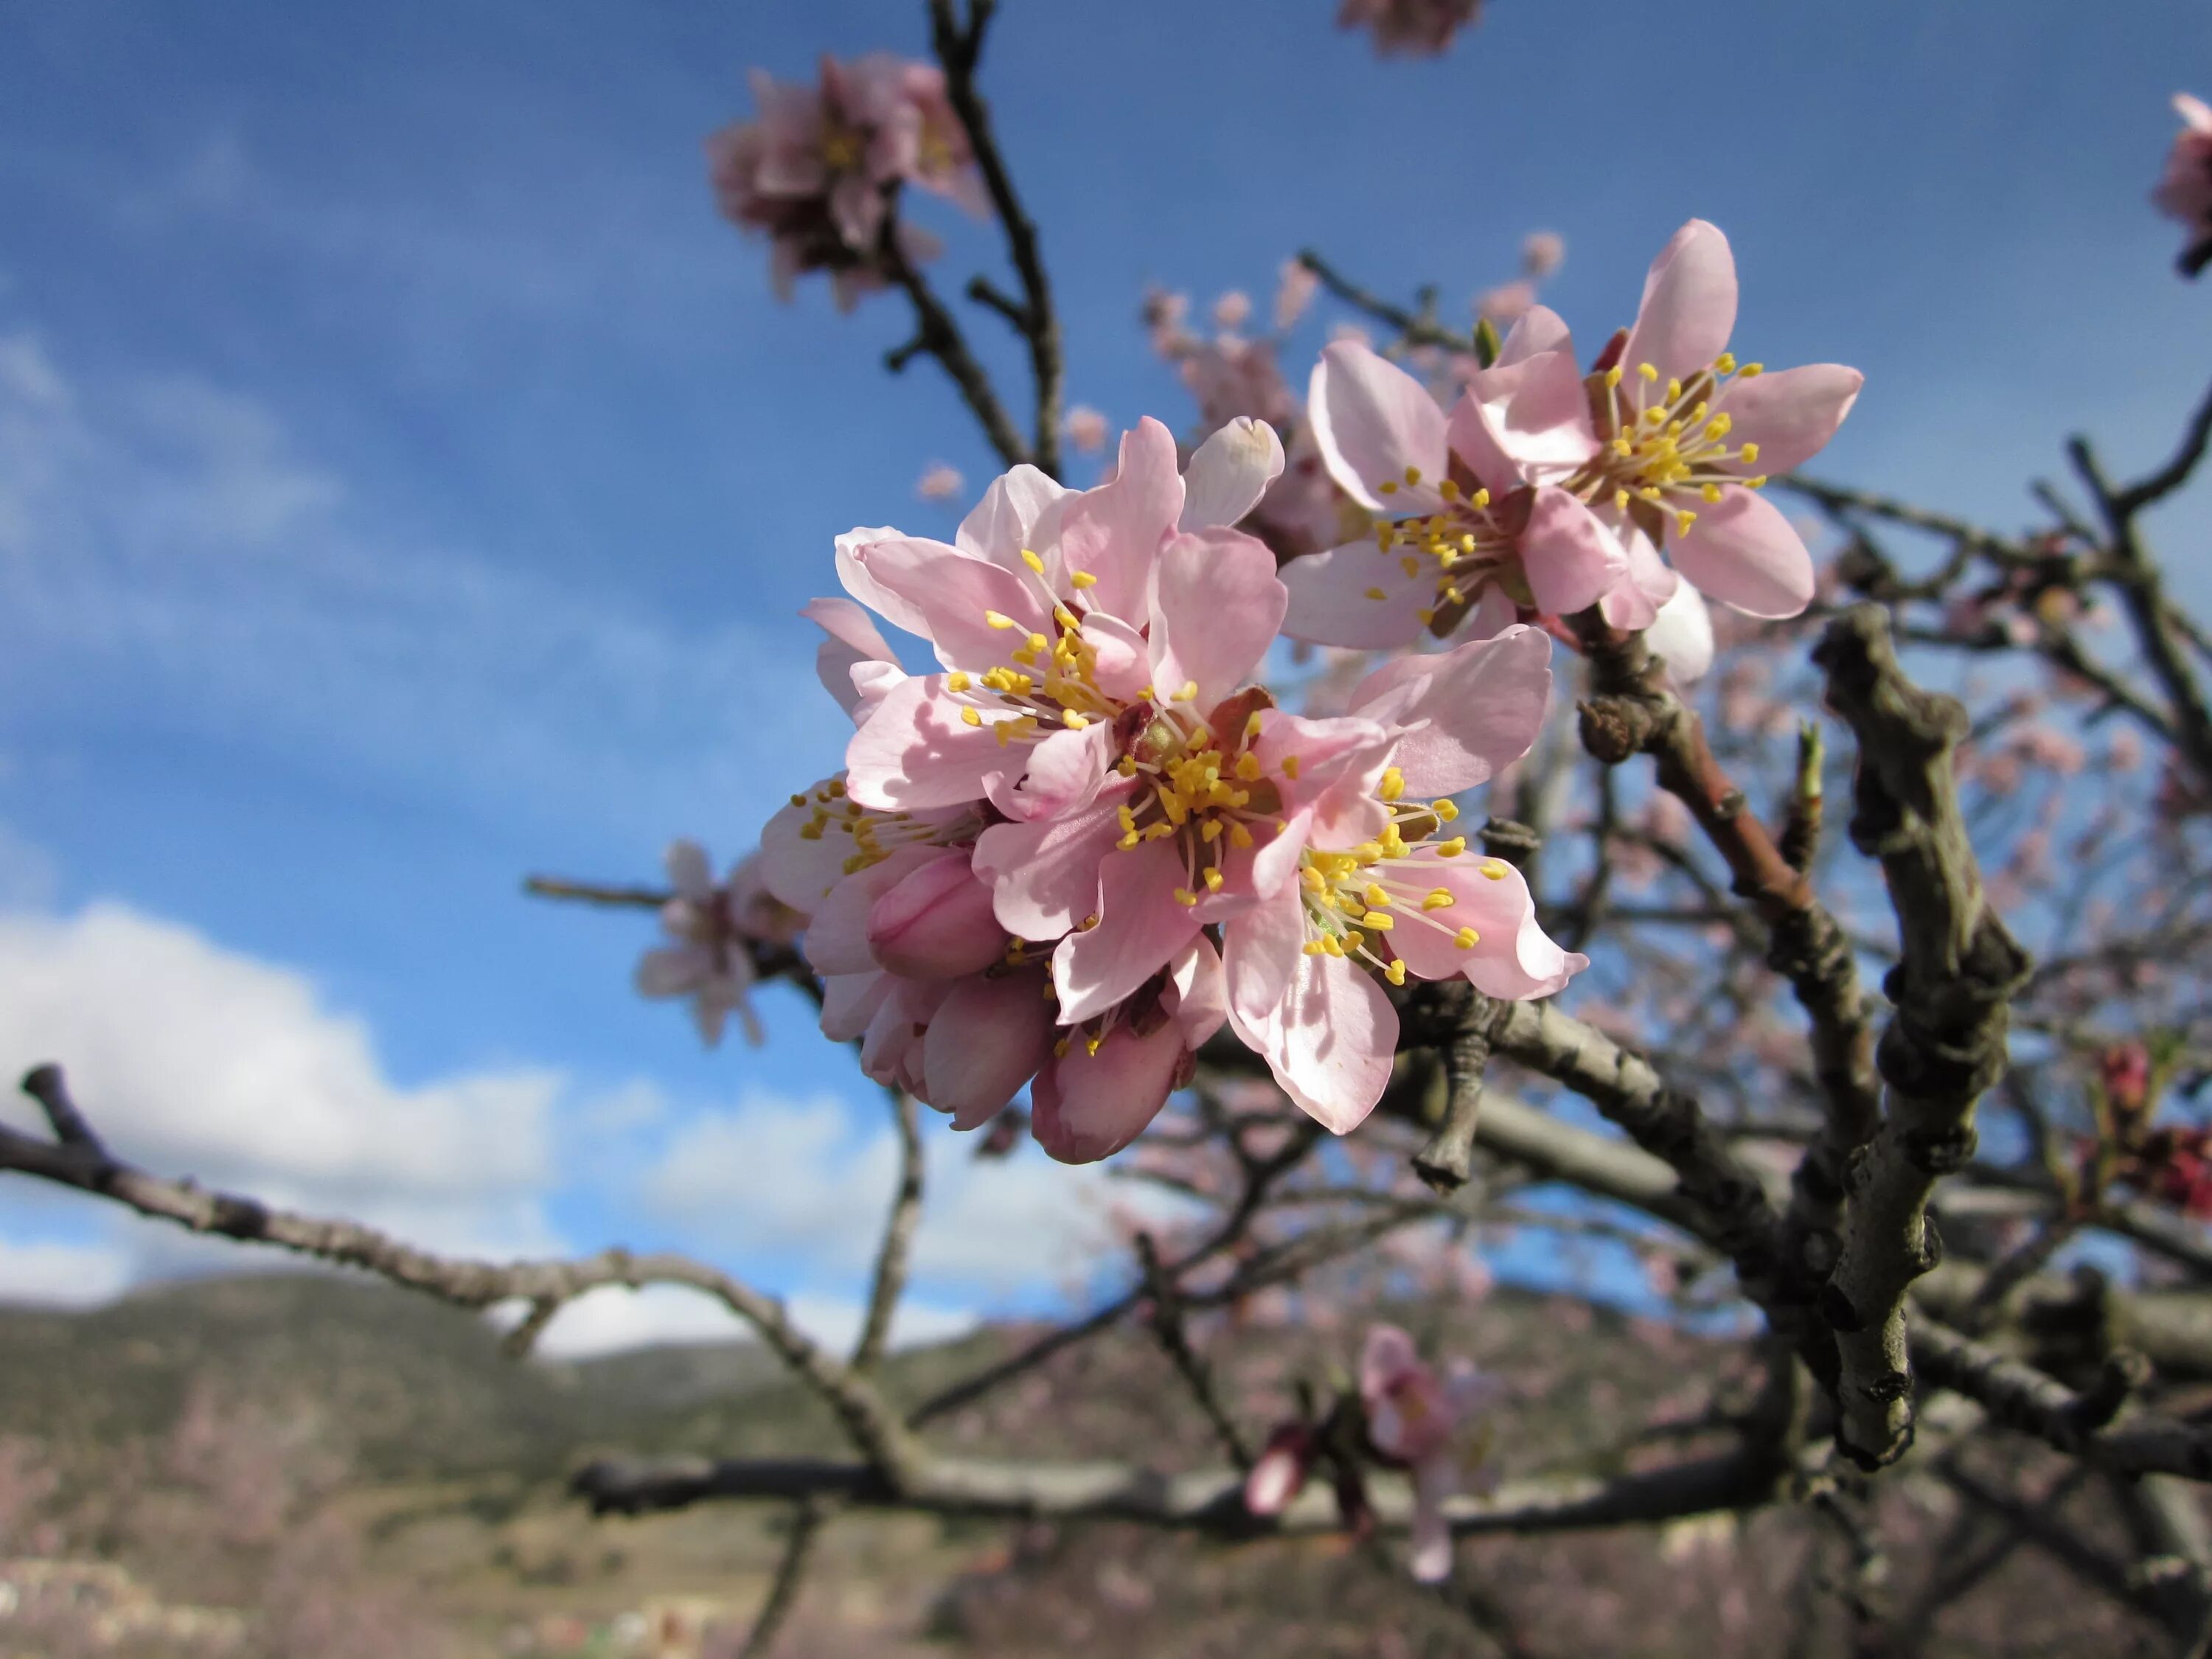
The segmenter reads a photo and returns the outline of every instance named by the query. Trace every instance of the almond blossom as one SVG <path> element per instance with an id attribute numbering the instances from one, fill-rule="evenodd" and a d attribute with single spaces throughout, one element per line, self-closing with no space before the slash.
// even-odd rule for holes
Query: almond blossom
<path id="1" fill-rule="evenodd" d="M 1453 1544 L 1444 1504 L 1458 1492 L 1486 1446 L 1487 1435 L 1480 1430 L 1481 1415 L 1497 1397 L 1497 1386 L 1465 1360 L 1455 1360 L 1441 1373 L 1421 1359 L 1413 1337 L 1396 1325 L 1377 1324 L 1369 1328 L 1359 1365 L 1359 1386 L 1370 1446 L 1382 1458 L 1409 1471 L 1414 1488 L 1412 1571 L 1423 1583 L 1441 1583 L 1450 1575 Z"/>
<path id="2" fill-rule="evenodd" d="M 1342 0 L 1337 17 L 1340 28 L 1365 27 L 1372 33 L 1377 53 L 1431 56 L 1443 52 L 1459 30 L 1475 23 L 1482 0 Z"/>
<path id="3" fill-rule="evenodd" d="M 1376 515 L 1373 537 L 1292 562 L 1284 574 L 1292 598 L 1285 632 L 1317 643 L 1376 649 L 1413 643 L 1425 630 L 1447 637 L 1465 623 L 1478 636 L 1497 633 L 1526 605 L 1547 614 L 1568 614 L 1595 604 L 1625 575 L 1626 557 L 1613 531 L 1567 489 L 1534 483 L 1525 462 L 1577 460 L 1595 447 L 1573 424 L 1589 420 L 1571 358 L 1555 349 L 1501 361 L 1486 394 L 1471 390 L 1447 416 L 1419 380 L 1356 342 L 1328 345 L 1311 375 L 1308 420 L 1331 476 L 1346 495 Z"/>
<path id="4" fill-rule="evenodd" d="M 2184 274 L 2193 277 L 2212 262 L 2212 106 L 2189 94 L 2176 94 L 2172 105 L 2184 125 L 2174 138 L 2161 179 L 2152 197 L 2163 213 L 2184 224 L 2188 235 L 2178 263 Z"/>
<path id="5" fill-rule="evenodd" d="M 666 849 L 665 865 L 673 892 L 660 911 L 663 930 L 675 943 L 647 950 L 637 964 L 634 981 L 640 994 L 651 999 L 689 998 L 702 1039 L 710 1047 L 719 1045 L 728 1014 L 737 1012 L 752 1044 L 763 1042 L 761 1026 L 746 994 L 757 976 L 749 945 L 789 944 L 801 918 L 776 898 L 763 884 L 757 855 L 741 860 L 718 885 L 703 849 L 694 841 L 678 839 Z"/>

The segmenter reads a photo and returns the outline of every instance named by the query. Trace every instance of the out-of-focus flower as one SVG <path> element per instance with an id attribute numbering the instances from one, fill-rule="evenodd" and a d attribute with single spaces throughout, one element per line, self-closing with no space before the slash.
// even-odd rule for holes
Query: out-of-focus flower
<path id="1" fill-rule="evenodd" d="M 1088 404 L 1077 404 L 1068 410 L 1063 422 L 1063 431 L 1070 445 L 1080 453 L 1095 454 L 1103 451 L 1109 435 L 1109 425 L 1106 416 L 1100 411 Z"/>
<path id="2" fill-rule="evenodd" d="M 1541 280 L 1556 271 L 1564 262 L 1565 246 L 1563 237 L 1554 232 L 1534 232 L 1525 238 L 1522 246 L 1522 264 L 1525 275 L 1534 280 Z"/>
<path id="3" fill-rule="evenodd" d="M 2148 1104 L 2151 1070 L 2148 1054 L 2142 1043 L 2133 1040 L 2109 1044 L 2099 1055 L 2099 1075 L 2107 1102 L 2116 1112 L 2130 1118 L 2142 1115 Z"/>
<path id="4" fill-rule="evenodd" d="M 675 943 L 647 950 L 637 964 L 634 981 L 640 994 L 653 999 L 689 998 L 702 1039 L 711 1047 L 718 1044 L 729 1013 L 737 1012 L 750 1042 L 757 1046 L 763 1036 L 747 994 L 757 976 L 750 946 L 787 945 L 795 935 L 800 918 L 769 892 L 762 882 L 757 859 L 750 857 L 735 865 L 723 883 L 717 884 L 702 848 L 690 840 L 678 840 L 666 849 L 665 866 L 673 894 L 660 911 L 663 930 Z"/>
<path id="5" fill-rule="evenodd" d="M 1495 325 L 1509 326 L 1528 311 L 1536 302 L 1536 290 L 1533 283 L 1525 279 L 1517 279 L 1483 292 L 1474 301 L 1474 309 L 1479 318 L 1488 320 Z"/>
<path id="6" fill-rule="evenodd" d="M 1378 53 L 1432 56 L 1445 51 L 1457 33 L 1477 21 L 1482 0 L 1342 0 L 1337 16 L 1340 27 L 1370 30 Z"/>
<path id="7" fill-rule="evenodd" d="M 1278 331 L 1287 330 L 1296 324 L 1309 307 L 1319 288 L 1319 277 L 1300 259 L 1286 260 L 1280 269 L 1273 307 L 1273 324 Z"/>
<path id="8" fill-rule="evenodd" d="M 2172 102 L 2183 124 L 2171 147 L 2163 174 L 2152 197 L 2156 206 L 2185 228 L 2185 242 L 2178 263 L 2184 274 L 2193 277 L 2212 261 L 2212 106 L 2191 94 L 2177 94 Z"/>
<path id="9" fill-rule="evenodd" d="M 1465 1360 L 1455 1360 L 1441 1374 L 1422 1360 L 1412 1336 L 1396 1326 L 1377 1323 L 1368 1331 L 1360 1362 L 1359 1383 L 1371 1447 L 1382 1458 L 1410 1471 L 1414 1486 L 1412 1571 L 1424 1583 L 1440 1583 L 1450 1574 L 1452 1546 L 1444 1503 L 1458 1492 L 1486 1448 L 1475 1436 L 1481 1415 L 1498 1396 L 1495 1385 Z"/>
<path id="10" fill-rule="evenodd" d="M 940 70 L 878 52 L 848 64 L 825 56 L 815 86 L 779 83 L 761 70 L 751 76 L 757 118 L 720 129 L 705 141 L 710 176 L 721 212 L 735 224 L 771 238 L 771 272 L 779 295 L 788 299 L 797 276 L 818 269 L 829 272 L 840 308 L 850 309 L 862 293 L 886 285 L 880 246 L 895 190 L 905 183 L 944 195 L 979 213 L 986 210 L 967 137 L 949 102 Z M 901 252 L 911 261 L 933 257 L 936 243 L 920 229 L 902 223 L 896 228 Z"/>
<path id="11" fill-rule="evenodd" d="M 1249 1473 L 1243 1496 L 1247 1510 L 1255 1516 L 1271 1517 L 1281 1515 L 1305 1486 L 1319 1449 L 1318 1437 L 1311 1425 L 1294 1420 L 1277 1426 L 1273 1431 Z"/>
<path id="12" fill-rule="evenodd" d="M 922 473 L 916 485 L 916 495 L 924 501 L 937 501 L 949 500 L 960 495 L 965 488 L 964 477 L 957 470 L 946 463 L 936 462 L 929 465 Z"/>

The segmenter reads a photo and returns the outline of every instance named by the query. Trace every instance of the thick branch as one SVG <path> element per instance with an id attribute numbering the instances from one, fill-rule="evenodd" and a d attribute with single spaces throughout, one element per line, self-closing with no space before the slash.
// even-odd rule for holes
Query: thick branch
<path id="1" fill-rule="evenodd" d="M 1827 702 L 1852 727 L 1860 746 L 1850 839 L 1863 854 L 1880 858 L 1899 925 L 1901 958 L 1887 987 L 1895 1010 L 1877 1058 L 1889 1091 L 1887 1116 L 1850 1175 L 1850 1208 L 1844 1244 L 1820 1306 L 1838 1343 L 1838 1447 L 1868 1467 L 1892 1462 L 1909 1443 L 1913 1413 L 1903 1304 L 1906 1287 L 1941 1257 L 1926 1207 L 1936 1180 L 1968 1163 L 1974 1151 L 1973 1107 L 2005 1068 L 2008 1000 L 2029 972 L 2029 959 L 1984 902 L 1977 860 L 1958 804 L 1951 754 L 1969 727 L 1966 710 L 1954 699 L 1923 692 L 1905 678 L 1889 641 L 1886 612 L 1873 605 L 1857 606 L 1832 623 L 1814 656 L 1827 672 Z"/>
<path id="2" fill-rule="evenodd" d="M 1315 1486 L 1273 1522 L 1255 1519 L 1243 1506 L 1242 1472 L 1220 1468 L 1170 1475 L 1127 1462 L 1065 1463 L 939 1459 L 915 1484 L 895 1492 L 865 1464 L 821 1460 L 609 1460 L 590 1463 L 573 1478 L 572 1490 L 599 1513 L 640 1514 L 715 1500 L 783 1499 L 828 1494 L 859 1505 L 939 1514 L 1058 1520 L 1117 1520 L 1234 1537 L 1338 1533 L 1344 1524 L 1332 1495 Z M 1741 1450 L 1610 1479 L 1569 1476 L 1505 1482 L 1487 1498 L 1457 1497 L 1446 1505 L 1454 1530 L 1461 1535 L 1583 1529 L 1647 1523 L 1762 1503 L 1774 1493 L 1776 1472 L 1771 1460 Z M 1382 1475 L 1369 1488 L 1376 1521 L 1386 1528 L 1404 1529 L 1411 1517 L 1411 1492 L 1401 1479 Z"/>
<path id="3" fill-rule="evenodd" d="M 459 1306 L 479 1310 L 511 1299 L 532 1304 L 532 1319 L 540 1329 L 560 1305 L 600 1286 L 677 1284 L 700 1291 L 723 1303 L 831 1407 L 871 1465 L 894 1486 L 904 1482 L 920 1461 L 920 1448 L 870 1385 L 823 1351 L 790 1322 L 780 1302 L 705 1264 L 668 1253 L 637 1255 L 617 1248 L 585 1258 L 497 1264 L 440 1256 L 407 1246 L 374 1229 L 345 1220 L 319 1218 L 271 1208 L 255 1200 L 150 1175 L 111 1157 L 87 1129 L 82 1139 L 47 1143 L 0 1126 L 0 1172 L 12 1171 L 109 1200 L 145 1216 L 198 1232 L 280 1248 L 325 1261 L 361 1269 Z M 59 1092 L 59 1068 L 45 1065 L 25 1080 Z"/>

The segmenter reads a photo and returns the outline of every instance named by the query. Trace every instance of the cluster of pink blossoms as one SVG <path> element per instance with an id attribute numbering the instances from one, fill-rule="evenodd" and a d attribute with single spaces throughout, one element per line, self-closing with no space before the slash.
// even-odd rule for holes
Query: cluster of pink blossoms
<path id="1" fill-rule="evenodd" d="M 949 544 L 871 528 L 840 538 L 836 561 L 850 599 L 815 601 L 823 679 L 857 721 L 843 775 L 795 796 L 763 832 L 762 871 L 770 892 L 808 917 L 804 948 L 825 981 L 824 1032 L 860 1042 L 863 1068 L 974 1127 L 1030 1085 L 1035 1135 L 1056 1158 L 1085 1162 L 1127 1146 L 1191 1073 L 1197 1048 L 1224 1024 L 1267 1060 L 1286 1092 L 1332 1130 L 1348 1132 L 1373 1107 L 1389 1076 L 1399 1020 L 1383 987 L 1460 974 L 1501 998 L 1547 995 L 1584 964 L 1544 934 L 1522 876 L 1453 831 L 1453 794 L 1482 782 L 1533 742 L 1548 698 L 1550 640 L 1533 628 L 1386 665 L 1356 691 L 1346 715 L 1314 720 L 1286 712 L 1252 678 L 1276 640 L 1289 599 L 1267 548 L 1235 528 L 1281 471 L 1281 445 L 1263 422 L 1234 422 L 1202 446 L 1182 472 L 1168 429 L 1148 419 L 1124 437 L 1115 478 L 1078 493 L 1024 465 L 998 479 Z M 943 672 L 908 676 L 868 612 L 933 645 Z"/>
<path id="2" fill-rule="evenodd" d="M 848 64 L 825 56 L 816 86 L 781 84 L 759 70 L 751 76 L 758 118 L 723 128 L 706 140 L 710 175 L 721 212 L 741 228 L 769 235 L 775 291 L 787 300 L 797 276 L 816 270 L 829 271 L 838 306 L 849 310 L 863 293 L 885 286 L 882 244 L 897 190 L 908 184 L 948 198 L 980 216 L 988 211 L 966 131 L 948 100 L 943 72 L 933 65 L 875 52 Z M 902 222 L 895 228 L 900 250 L 912 262 L 934 256 L 937 246 L 925 233 Z"/>
<path id="3" fill-rule="evenodd" d="M 1638 316 L 1585 373 L 1558 317 L 1533 307 L 1448 414 L 1413 376 L 1352 341 L 1328 346 L 1312 375 L 1304 424 L 1334 486 L 1372 519 L 1358 538 L 1285 563 L 1247 530 L 1285 477 L 1284 446 L 1267 419 L 1229 419 L 1182 465 L 1172 434 L 1149 418 L 1125 435 L 1111 480 L 1073 492 L 1025 465 L 996 480 L 949 544 L 872 527 L 839 538 L 836 562 L 849 598 L 815 600 L 821 678 L 856 722 L 842 775 L 794 796 L 763 832 L 761 875 L 770 894 L 805 917 L 805 951 L 825 981 L 824 1032 L 860 1043 L 864 1070 L 975 1127 L 1029 1087 L 1036 1137 L 1063 1160 L 1103 1158 L 1129 1143 L 1193 1073 L 1198 1049 L 1225 1024 L 1303 1109 L 1338 1133 L 1362 1121 L 1389 1079 L 1400 1024 L 1387 988 L 1459 975 L 1500 999 L 1550 995 L 1585 963 L 1546 935 L 1519 872 L 1468 847 L 1453 799 L 1525 754 L 1544 720 L 1561 619 L 1593 608 L 1689 669 L 1711 638 L 1694 586 L 1757 617 L 1796 615 L 1814 592 L 1810 555 L 1759 485 L 1825 444 L 1857 395 L 1859 374 L 1830 364 L 1767 374 L 1726 351 L 1737 300 L 1732 256 L 1717 228 L 1692 221 L 1654 263 Z M 1255 678 L 1279 638 L 1390 653 L 1323 719 L 1289 712 Z M 909 675 L 878 629 L 878 618 L 933 647 L 941 672 Z"/>
<path id="4" fill-rule="evenodd" d="M 2166 168 L 2152 198 L 2158 207 L 2186 227 L 2187 240 L 2179 262 L 2182 272 L 2193 277 L 2212 261 L 2212 106 L 2193 95 L 2180 93 L 2172 101 L 2184 125 L 2169 153 Z"/>
<path id="5" fill-rule="evenodd" d="M 1704 670 L 1712 643 L 1700 592 L 1758 618 L 1796 616 L 1814 595 L 1814 564 L 1796 527 L 1759 492 L 1771 473 L 1796 466 L 1823 447 L 1845 418 L 1863 380 L 1857 370 L 1825 363 L 1771 373 L 1729 352 L 1738 297 L 1733 254 L 1717 228 L 1692 220 L 1653 262 L 1634 325 L 1612 339 L 1587 371 L 1577 363 L 1566 323 L 1541 305 L 1529 308 L 1448 413 L 1413 376 L 1355 342 L 1328 347 L 1310 385 L 1307 419 L 1334 482 L 1375 515 L 1372 535 L 1286 566 L 1292 637 L 1370 650 L 1409 646 L 1424 635 L 1491 637 L 1508 623 L 1560 618 L 1595 605 L 1614 629 L 1654 631 L 1653 645 L 1685 678 Z"/>

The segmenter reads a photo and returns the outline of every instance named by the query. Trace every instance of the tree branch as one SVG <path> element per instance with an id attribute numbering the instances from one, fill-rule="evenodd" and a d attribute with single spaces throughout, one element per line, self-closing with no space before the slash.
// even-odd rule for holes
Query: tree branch
<path id="1" fill-rule="evenodd" d="M 850 1361 L 854 1371 L 869 1371 L 879 1362 L 887 1346 L 897 1307 L 904 1289 L 911 1239 L 921 1218 L 923 1193 L 924 1156 L 915 1102 L 903 1090 L 887 1090 L 902 1150 L 900 1178 L 888 1212 L 872 1278 L 866 1318 Z"/>
<path id="2" fill-rule="evenodd" d="M 1984 902 L 1978 865 L 1958 804 L 1951 754 L 1968 728 L 1966 712 L 1955 700 L 1920 691 L 1903 676 L 1889 640 L 1887 613 L 1866 604 L 1834 620 L 1814 655 L 1827 673 L 1827 702 L 1851 726 L 1860 746 L 1850 839 L 1862 852 L 1880 859 L 1898 919 L 1903 953 L 1887 988 L 1895 1010 L 1877 1054 L 1889 1091 L 1888 1114 L 1849 1177 L 1850 1213 L 1844 1245 L 1820 1307 L 1838 1341 L 1838 1448 L 1868 1468 L 1890 1462 L 1909 1445 L 1913 1415 L 1903 1304 L 1906 1286 L 1940 1260 L 1940 1247 L 1926 1213 L 1936 1181 L 1968 1163 L 1974 1151 L 1973 1107 L 2005 1066 L 2008 1000 L 2030 971 L 2029 958 Z"/>
<path id="3" fill-rule="evenodd" d="M 1315 251 L 1301 250 L 1297 260 L 1335 297 L 1367 315 L 1394 328 L 1407 344 L 1426 345 L 1472 355 L 1476 348 L 1473 336 L 1457 334 L 1386 300 L 1340 274 Z"/>

